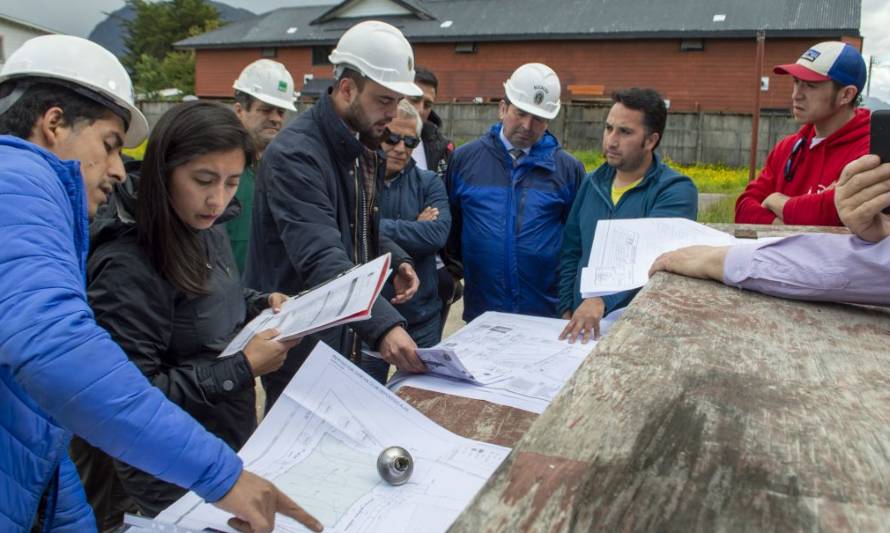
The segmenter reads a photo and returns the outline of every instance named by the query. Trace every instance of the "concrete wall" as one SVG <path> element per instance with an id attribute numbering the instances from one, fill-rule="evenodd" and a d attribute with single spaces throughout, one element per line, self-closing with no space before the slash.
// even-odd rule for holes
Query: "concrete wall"
<path id="1" fill-rule="evenodd" d="M 659 148 L 661 153 L 682 164 L 702 163 L 735 166 L 748 166 L 751 137 L 752 116 L 743 114 L 692 112 L 670 112 L 665 135 Z M 604 104 L 564 104 L 561 113 L 550 125 L 550 130 L 567 149 L 588 149 L 601 150 L 602 133 L 609 106 Z M 498 120 L 498 104 L 445 103 L 435 105 L 436 112 L 443 118 L 445 135 L 459 143 L 475 139 Z M 788 114 L 769 112 L 761 115 L 758 145 L 758 167 L 762 165 L 769 150 L 779 139 L 796 131 L 799 126 Z M 144 102 L 140 104 L 152 127 L 164 112 L 175 104 L 167 102 Z"/>

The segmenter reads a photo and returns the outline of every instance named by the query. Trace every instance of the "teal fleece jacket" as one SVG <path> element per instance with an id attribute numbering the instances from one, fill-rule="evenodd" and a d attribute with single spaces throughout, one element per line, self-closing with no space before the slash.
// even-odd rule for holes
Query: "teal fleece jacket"
<path id="1" fill-rule="evenodd" d="M 623 194 L 617 205 L 612 205 L 611 190 L 616 173 L 614 168 L 605 163 L 584 178 L 567 220 L 561 249 L 559 294 L 560 298 L 559 315 L 568 310 L 574 311 L 582 302 L 580 291 L 581 269 L 587 265 L 597 225 L 600 220 L 660 217 L 664 218 L 679 217 L 695 220 L 697 215 L 698 192 L 690 178 L 680 174 L 662 162 L 656 153 L 651 165 L 640 184 Z M 614 294 L 603 297 L 606 313 L 628 305 L 639 289 Z"/>

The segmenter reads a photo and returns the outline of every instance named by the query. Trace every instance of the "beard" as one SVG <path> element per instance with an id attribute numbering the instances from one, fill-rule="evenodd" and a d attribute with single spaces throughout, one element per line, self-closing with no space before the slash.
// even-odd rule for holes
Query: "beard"
<path id="1" fill-rule="evenodd" d="M 373 149 L 379 148 L 383 137 L 383 131 L 378 135 L 374 133 L 373 129 L 374 123 L 367 115 L 359 103 L 359 98 L 355 98 L 348 108 L 348 114 L 345 120 L 351 128 L 358 133 L 360 142 L 366 146 Z"/>

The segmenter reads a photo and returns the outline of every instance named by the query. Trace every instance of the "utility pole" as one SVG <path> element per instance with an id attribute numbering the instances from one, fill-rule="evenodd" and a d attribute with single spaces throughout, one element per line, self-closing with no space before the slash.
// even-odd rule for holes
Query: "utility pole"
<path id="1" fill-rule="evenodd" d="M 879 64 L 874 55 L 869 56 L 868 72 L 867 76 L 866 97 L 870 96 L 870 88 L 872 77 L 872 69 L 874 65 Z"/>
<path id="2" fill-rule="evenodd" d="M 759 132 L 759 125 L 761 101 L 761 82 L 765 45 L 765 31 L 759 30 L 756 35 L 756 43 L 757 41 L 755 64 L 754 87 L 755 92 L 754 99 L 754 105 L 752 121 L 752 134 L 750 146 L 749 173 L 749 182 L 754 180 L 756 170 Z"/>

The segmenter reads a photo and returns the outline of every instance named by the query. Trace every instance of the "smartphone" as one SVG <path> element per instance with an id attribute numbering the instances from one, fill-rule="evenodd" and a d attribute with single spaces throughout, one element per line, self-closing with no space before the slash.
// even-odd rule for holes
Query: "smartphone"
<path id="1" fill-rule="evenodd" d="M 870 149 L 869 153 L 878 155 L 883 163 L 890 163 L 890 110 L 878 110 L 871 113 L 870 142 Z M 881 211 L 885 214 L 890 215 L 890 206 Z"/>

